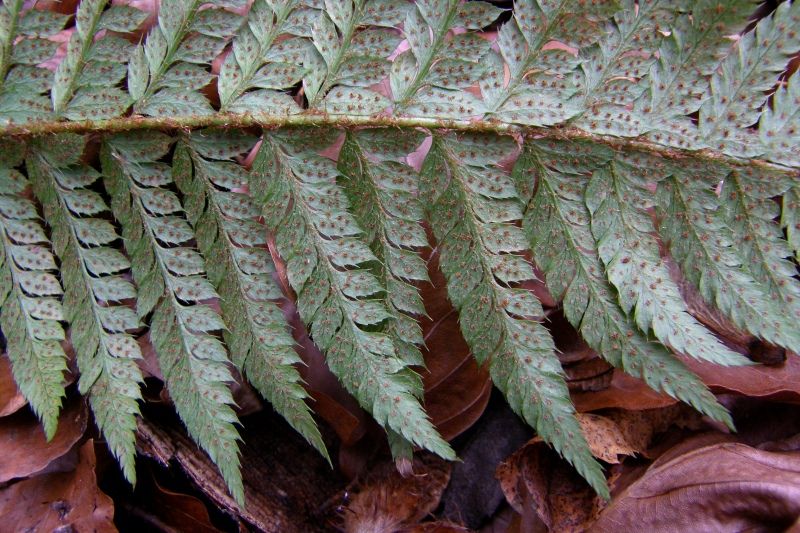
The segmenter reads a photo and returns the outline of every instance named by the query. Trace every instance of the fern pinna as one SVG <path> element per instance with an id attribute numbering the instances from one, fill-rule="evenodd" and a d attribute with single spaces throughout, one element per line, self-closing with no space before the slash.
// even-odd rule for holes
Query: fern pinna
<path id="1" fill-rule="evenodd" d="M 241 373 L 320 453 L 326 453 L 281 301 L 290 297 L 332 372 L 387 432 L 392 451 L 399 458 L 423 447 L 449 459 L 455 456 L 424 412 L 420 287 L 428 281 L 424 249 L 436 253 L 462 333 L 479 365 L 485 365 L 511 407 L 603 494 L 608 494 L 601 468 L 582 437 L 542 304 L 528 286 L 538 276 L 586 343 L 614 366 L 729 426 L 730 415 L 684 362 L 688 357 L 720 365 L 752 365 L 745 348 L 727 342 L 716 329 L 719 321 L 788 352 L 800 351 L 798 258 L 800 254 L 800 80 L 789 60 L 800 52 L 800 2 L 783 1 L 751 25 L 755 2 L 711 0 L 519 0 L 506 9 L 482 1 L 296 0 L 164 0 L 153 17 L 120 1 L 81 0 L 70 17 L 33 2 L 8 0 L 0 8 L 0 325 L 18 386 L 52 438 L 56 428 L 69 360 L 65 342 L 75 347 L 79 392 L 87 396 L 99 429 L 129 480 L 133 481 L 143 342 L 152 344 L 168 392 L 189 433 L 217 464 L 237 500 L 244 502 L 231 383 Z M 60 52 L 53 34 L 67 37 Z M 708 321 L 702 307 L 720 316 Z"/>

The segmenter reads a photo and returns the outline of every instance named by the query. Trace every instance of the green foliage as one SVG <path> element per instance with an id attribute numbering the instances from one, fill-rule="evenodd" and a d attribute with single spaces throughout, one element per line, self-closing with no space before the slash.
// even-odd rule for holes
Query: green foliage
<path id="1" fill-rule="evenodd" d="M 66 356 L 60 343 L 65 337 L 60 322 L 64 317 L 60 298 L 62 289 L 55 272 L 57 267 L 50 249 L 50 243 L 41 224 L 34 204 L 22 194 L 28 186 L 25 177 L 15 168 L 23 162 L 23 152 L 11 143 L 1 142 L 0 148 L 0 232 L 2 251 L 0 259 L 0 324 L 7 343 L 7 353 L 12 363 L 13 375 L 20 390 L 41 420 L 48 440 L 54 436 L 64 391 L 64 372 L 66 368 Z"/>
<path id="2" fill-rule="evenodd" d="M 601 470 L 581 434 L 541 304 L 528 288 L 538 267 L 550 292 L 584 340 L 611 364 L 730 426 L 731 417 L 680 359 L 685 356 L 723 365 L 750 364 L 749 359 L 704 327 L 684 291 L 694 292 L 736 327 L 772 345 L 800 352 L 800 284 L 796 275 L 800 249 L 800 75 L 784 69 L 800 48 L 800 2 L 785 1 L 746 31 L 755 2 L 711 0 L 518 0 L 508 12 L 485 2 L 360 0 L 163 0 L 145 37 L 134 37 L 148 14 L 103 0 L 80 0 L 73 17 L 16 0 L 0 5 L 0 323 L 16 381 L 51 437 L 55 431 L 67 362 L 62 340 L 75 346 L 80 392 L 87 395 L 100 430 L 132 482 L 140 381 L 140 341 L 152 343 L 166 386 L 189 433 L 217 464 L 237 500 L 244 501 L 230 383 L 237 369 L 320 453 L 327 454 L 309 404 L 282 299 L 291 298 L 334 374 L 386 431 L 393 455 L 408 458 L 416 445 L 452 459 L 453 453 L 424 412 L 420 286 L 429 282 L 423 250 L 433 246 L 465 340 L 514 409 L 603 495 L 607 494 Z M 68 29 L 62 57 L 52 35 Z"/>
<path id="3" fill-rule="evenodd" d="M 80 372 L 79 391 L 88 396 L 97 423 L 110 448 L 121 464 L 126 478 L 134 483 L 136 479 L 134 465 L 136 417 L 139 413 L 137 401 L 141 398 L 139 384 L 143 379 L 135 360 L 141 358 L 141 350 L 134 337 L 127 332 L 140 328 L 139 320 L 132 309 L 120 302 L 137 298 L 136 288 L 124 276 L 130 269 L 128 258 L 111 244 L 118 239 L 117 231 L 109 222 L 95 217 L 109 210 L 102 196 L 88 189 L 101 178 L 97 171 L 79 163 L 84 141 L 81 137 L 55 139 L 55 151 L 44 144 L 38 148 L 36 156 L 28 159 L 28 167 L 38 199 L 45 207 L 45 214 L 52 227 L 53 244 L 61 262 L 62 280 L 65 290 L 63 300 L 65 318 L 70 324 L 70 339 L 73 343 Z"/>

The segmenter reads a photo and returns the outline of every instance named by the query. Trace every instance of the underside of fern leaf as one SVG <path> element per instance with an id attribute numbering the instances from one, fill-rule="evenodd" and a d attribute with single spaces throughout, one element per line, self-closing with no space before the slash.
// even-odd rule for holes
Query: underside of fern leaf
<path id="1" fill-rule="evenodd" d="M 750 25 L 755 1 L 594 0 L 519 0 L 502 9 L 484 1 L 298 0 L 161 0 L 153 16 L 119 2 L 80 0 L 72 15 L 53 12 L 43 3 L 9 0 L 0 5 L 0 324 L 17 385 L 52 438 L 60 408 L 68 360 L 62 342 L 75 346 L 79 392 L 87 396 L 100 430 L 132 482 L 143 343 L 152 343 L 168 391 L 189 433 L 217 464 L 237 501 L 244 501 L 231 383 L 238 369 L 292 426 L 327 458 L 286 316 L 294 306 L 332 372 L 387 432 L 393 455 L 406 459 L 416 446 L 454 458 L 425 411 L 421 286 L 429 282 L 425 255 L 436 254 L 465 341 L 513 409 L 605 496 L 602 470 L 582 436 L 546 317 L 561 310 L 591 348 L 617 368 L 731 426 L 731 417 L 682 359 L 732 366 L 751 364 L 746 350 L 708 322 L 703 306 L 747 339 L 785 349 L 792 358 L 800 349 L 800 206 L 800 76 L 786 65 L 800 50 L 800 1 L 783 1 Z M 530 288 L 538 268 L 558 310 L 545 308 Z"/>

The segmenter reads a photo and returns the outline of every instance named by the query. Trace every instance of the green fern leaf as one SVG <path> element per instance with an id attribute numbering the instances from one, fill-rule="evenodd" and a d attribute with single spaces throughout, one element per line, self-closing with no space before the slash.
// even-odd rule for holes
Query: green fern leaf
<path id="1" fill-rule="evenodd" d="M 783 165 L 795 167 L 800 167 L 800 75 L 796 72 L 773 95 L 772 107 L 765 107 L 759 123 L 759 136 L 764 148 L 767 159 Z"/>
<path id="2" fill-rule="evenodd" d="M 214 112 L 211 105 L 197 90 L 212 80 L 205 68 L 223 49 L 230 33 L 236 30 L 243 19 L 225 8 L 244 7 L 245 1 L 216 0 L 208 3 L 197 0 L 162 0 L 159 12 L 158 25 L 151 30 L 145 43 L 134 50 L 128 65 L 128 91 L 134 103 L 134 112 L 145 115 L 158 116 L 175 116 L 202 115 Z M 200 11 L 199 6 L 211 4 L 211 8 Z"/>
<path id="3" fill-rule="evenodd" d="M 731 43 L 729 36 L 741 30 L 754 8 L 752 0 L 701 0 L 693 3 L 691 13 L 681 14 L 675 22 L 668 37 L 662 40 L 657 62 L 653 63 L 648 74 L 649 85 L 635 103 L 635 108 L 639 113 L 649 115 L 652 131 L 647 136 L 658 143 L 683 148 L 700 148 L 705 146 L 705 141 L 696 127 L 686 116 L 697 111 L 706 99 L 710 97 L 708 77 L 713 74 Z"/>
<path id="4" fill-rule="evenodd" d="M 489 66 L 481 61 L 489 50 L 489 43 L 476 38 L 448 37 L 448 32 L 455 27 L 472 23 L 485 23 L 489 18 L 498 16 L 500 12 L 484 2 L 476 2 L 474 6 L 461 5 L 457 0 L 424 0 L 416 3 L 415 8 L 409 10 L 403 25 L 403 31 L 410 48 L 393 60 L 389 77 L 396 113 L 442 118 L 461 118 L 483 114 L 485 110 L 483 102 L 462 89 L 477 83 Z M 466 22 L 465 10 L 478 10 L 485 14 L 483 21 Z"/>
<path id="5" fill-rule="evenodd" d="M 701 381 L 661 345 L 649 341 L 616 303 L 617 299 L 607 281 L 590 228 L 590 215 L 584 204 L 587 175 L 606 163 L 614 156 L 605 146 L 588 143 L 529 140 L 515 170 L 523 199 L 530 198 L 523 225 L 538 265 L 545 272 L 547 285 L 553 295 L 563 302 L 566 318 L 580 333 L 589 346 L 615 366 L 636 377 L 640 377 L 651 387 L 690 404 L 703 413 L 732 426 L 731 417 Z M 533 197 L 528 184 L 535 175 L 538 189 Z"/>
<path id="6" fill-rule="evenodd" d="M 542 307 L 531 293 L 513 286 L 517 282 L 536 278 L 531 265 L 519 254 L 527 248 L 522 230 L 515 223 L 523 216 L 512 180 L 496 167 L 498 162 L 512 153 L 516 146 L 511 140 L 494 137 L 474 136 L 455 140 L 436 136 L 423 168 L 422 196 L 429 199 L 429 219 L 438 243 L 441 268 L 448 282 L 448 294 L 459 314 L 460 329 L 479 364 L 488 364 L 493 381 L 505 395 L 511 407 L 580 472 L 583 477 L 602 495 L 608 499 L 608 490 L 599 464 L 594 460 L 581 432 L 550 334 L 536 319 L 543 317 Z"/>
<path id="7" fill-rule="evenodd" d="M 19 389 L 43 423 L 45 434 L 49 441 L 54 436 L 64 394 L 64 372 L 67 368 L 66 356 L 60 342 L 64 340 L 64 332 L 59 322 L 64 316 L 60 299 L 62 289 L 55 274 L 56 264 L 49 248 L 50 244 L 40 223 L 36 208 L 23 194 L 28 187 L 27 180 L 15 167 L 22 165 L 23 145 L 0 140 L 0 265 L 0 325 L 7 342 L 7 353 L 12 364 L 12 373 Z"/>
<path id="8" fill-rule="evenodd" d="M 578 92 L 573 98 L 585 112 L 575 123 L 578 127 L 597 133 L 625 137 L 638 136 L 648 129 L 649 118 L 629 108 L 630 104 L 639 97 L 645 87 L 637 81 L 645 76 L 656 59 L 656 54 L 663 36 L 662 32 L 671 26 L 681 5 L 678 0 L 650 0 L 639 2 L 624 0 L 621 9 L 606 26 L 607 35 L 597 43 L 581 51 L 580 69 L 577 73 Z"/>
<path id="9" fill-rule="evenodd" d="M 394 344 L 388 335 L 371 329 L 378 328 L 392 315 L 377 295 L 384 290 L 377 278 L 364 267 L 377 259 L 367 245 L 357 237 L 362 232 L 349 212 L 346 197 L 335 183 L 336 173 L 335 163 L 316 154 L 314 148 L 322 148 L 325 144 L 316 131 L 291 130 L 284 133 L 265 136 L 254 167 L 252 186 L 269 227 L 274 232 L 278 251 L 286 261 L 289 281 L 297 295 L 300 317 L 309 325 L 314 342 L 327 353 L 327 362 L 332 371 L 378 423 L 393 430 L 409 441 L 446 458 L 454 458 L 453 450 L 436 432 L 416 399 L 421 393 L 421 380 L 396 353 Z M 356 287 L 350 281 L 354 279 L 361 280 Z"/>
<path id="10" fill-rule="evenodd" d="M 515 3 L 513 20 L 500 27 L 497 40 L 502 58 L 495 57 L 496 64 L 481 81 L 481 90 L 490 116 L 500 120 L 523 124 L 541 126 L 563 122 L 580 112 L 580 107 L 568 100 L 577 90 L 568 76 L 579 64 L 579 58 L 564 49 L 545 49 L 545 45 L 554 40 L 576 49 L 585 48 L 595 43 L 604 35 L 601 20 L 619 10 L 619 1 L 611 0 L 579 4 L 571 0 L 562 0 L 555 2 L 539 2 L 535 0 L 525 0 Z M 506 85 L 504 78 L 503 59 L 510 69 L 510 79 Z"/>
<path id="11" fill-rule="evenodd" d="M 104 12 L 108 0 L 82 0 L 77 8 L 75 31 L 70 39 L 64 59 L 60 62 L 56 71 L 51 94 L 54 112 L 57 116 L 73 120 L 112 118 L 122 114 L 130 105 L 129 96 L 115 85 L 127 74 L 124 63 L 130 47 L 124 39 L 107 34 L 95 41 L 96 33 L 101 30 L 112 29 L 122 32 L 128 32 L 137 28 L 148 15 L 144 12 L 125 6 L 116 6 Z"/>
<path id="12" fill-rule="evenodd" d="M 795 255 L 796 259 L 800 260 L 800 187 L 793 185 L 784 195 L 780 222 L 786 233 L 788 242 Z"/>
<path id="13" fill-rule="evenodd" d="M 37 66 L 52 57 L 56 51 L 57 43 L 46 38 L 59 32 L 70 17 L 48 11 L 42 11 L 32 8 L 24 9 L 25 4 L 24 0 L 10 0 L 0 4 L 0 124 L 23 122 L 46 118 L 52 109 L 45 93 L 49 90 L 52 76 L 48 70 Z"/>
<path id="14" fill-rule="evenodd" d="M 769 342 L 791 349 L 798 346 L 798 333 L 792 322 L 787 320 L 785 311 L 772 301 L 767 291 L 752 275 L 748 261 L 741 253 L 734 232 L 726 223 L 720 201 L 712 190 L 730 172 L 727 168 L 696 163 L 694 168 L 687 162 L 681 167 L 676 167 L 671 178 L 664 182 L 658 193 L 657 204 L 662 215 L 661 234 L 669 244 L 671 254 L 681 266 L 683 274 L 700 292 L 701 296 L 728 317 L 739 327 Z M 708 177 L 701 180 L 698 176 Z"/>
<path id="15" fill-rule="evenodd" d="M 788 324 L 795 325 L 800 318 L 800 282 L 797 278 L 797 266 L 790 260 L 792 252 L 783 237 L 780 225 L 774 221 L 778 218 L 780 205 L 771 198 L 786 194 L 791 182 L 767 171 L 757 171 L 752 168 L 732 171 L 725 180 L 721 193 L 724 203 L 726 221 L 734 235 L 745 235 L 749 236 L 736 244 L 736 249 L 756 281 L 760 283 L 768 295 L 768 301 L 781 304 L 781 314 L 789 315 Z M 789 347 L 794 351 L 800 350 L 800 343 Z"/>
<path id="16" fill-rule="evenodd" d="M 423 136 L 415 131 L 407 135 L 389 130 L 367 130 L 348 134 L 339 156 L 338 168 L 344 177 L 342 185 L 350 201 L 356 221 L 364 231 L 364 240 L 369 244 L 380 265 L 374 271 L 381 285 L 369 288 L 366 279 L 354 278 L 351 283 L 373 294 L 386 287 L 385 304 L 393 318 L 384 331 L 393 339 L 398 356 L 408 365 L 423 366 L 424 362 L 419 346 L 423 344 L 422 331 L 414 316 L 425 315 L 424 305 L 417 288 L 410 283 L 429 281 L 424 261 L 419 255 L 419 248 L 427 245 L 427 237 L 421 224 L 422 210 L 417 199 L 416 175 L 408 165 L 402 164 L 403 159 L 422 142 Z"/>
<path id="17" fill-rule="evenodd" d="M 651 160 L 644 154 L 620 154 L 609 164 L 594 171 L 586 191 L 586 203 L 591 214 L 591 225 L 599 256 L 605 265 L 608 278 L 618 291 L 619 302 L 623 310 L 634 318 L 639 328 L 645 332 L 653 331 L 656 338 L 676 351 L 700 359 L 723 365 L 749 364 L 749 360 L 727 348 L 690 315 L 678 287 L 661 257 L 650 210 L 654 205 L 653 192 L 647 187 L 663 178 L 657 173 L 666 171 L 659 167 L 653 172 L 647 172 Z M 664 168 L 664 163 L 655 163 Z"/>
<path id="18" fill-rule="evenodd" d="M 411 6 L 400 2 L 392 11 L 390 20 L 380 16 L 365 0 L 328 0 L 325 4 L 325 10 L 319 11 L 310 29 L 310 35 L 313 46 L 305 59 L 308 73 L 302 81 L 310 107 L 318 107 L 332 114 L 372 114 L 388 106 L 388 101 L 364 89 L 379 82 L 388 74 L 390 63 L 387 59 L 402 40 L 392 29 L 380 27 L 400 17 Z M 332 87 L 337 87 L 336 91 L 328 93 Z"/>
<path id="19" fill-rule="evenodd" d="M 282 312 L 275 302 L 281 295 L 280 288 L 272 278 L 275 268 L 266 246 L 266 227 L 253 220 L 259 212 L 250 198 L 239 190 L 249 182 L 246 172 L 229 158 L 251 149 L 256 140 L 243 135 L 214 131 L 198 131 L 177 147 L 173 165 L 175 181 L 184 195 L 187 214 L 194 227 L 199 249 L 207 257 L 209 279 L 219 290 L 223 317 L 231 329 L 225 333 L 225 339 L 231 350 L 232 359 L 256 388 L 292 426 L 328 459 L 327 451 L 305 400 L 309 397 L 301 383 L 301 378 L 294 365 L 303 363 L 293 348 L 294 342 L 287 328 Z"/>
<path id="20" fill-rule="evenodd" d="M 60 139 L 50 139 L 38 146 L 35 154 L 28 158 L 28 167 L 37 196 L 45 207 L 45 214 L 53 232 L 52 237 L 63 271 L 65 319 L 71 324 L 70 338 L 75 348 L 80 375 L 79 391 L 87 395 L 98 425 L 112 452 L 121 464 L 125 478 L 134 484 L 136 478 L 134 465 L 136 418 L 139 414 L 137 402 L 141 397 L 139 386 L 143 378 L 135 360 L 141 358 L 140 346 L 128 332 L 141 326 L 132 309 L 117 302 L 136 297 L 136 289 L 122 275 L 131 267 L 127 258 L 109 245 L 118 237 L 113 227 L 109 228 L 104 239 L 99 239 L 100 232 L 87 235 L 93 226 L 111 225 L 104 220 L 84 216 L 109 211 L 102 197 L 86 188 L 101 178 L 94 169 L 79 164 L 80 151 L 73 152 L 73 161 L 49 161 L 47 145 L 58 144 Z"/>
<path id="21" fill-rule="evenodd" d="M 295 5 L 291 2 L 273 3 L 262 0 L 256 0 L 251 7 L 247 22 L 243 25 L 232 42 L 232 51 L 226 58 L 221 68 L 218 80 L 221 111 L 250 113 L 256 116 L 260 114 L 289 114 L 299 112 L 300 108 L 289 95 L 280 91 L 295 85 L 302 77 L 304 72 L 301 65 L 305 52 L 287 53 L 291 39 L 277 43 L 277 37 L 291 30 Z M 294 41 L 304 41 L 296 37 Z"/>
<path id="22" fill-rule="evenodd" d="M 754 31 L 744 34 L 711 79 L 711 96 L 700 108 L 699 121 L 700 131 L 712 147 L 729 154 L 745 157 L 758 156 L 762 149 L 756 135 L 745 128 L 757 122 L 768 91 L 775 83 L 777 74 L 783 71 L 789 58 L 800 49 L 800 33 L 796 29 L 800 22 L 800 2 L 786 2 L 779 5 L 773 14 L 759 21 Z"/>
<path id="23" fill-rule="evenodd" d="M 168 170 L 156 160 L 167 152 L 173 140 L 163 134 L 153 133 L 148 135 L 118 135 L 108 139 L 102 148 L 103 173 L 106 189 L 111 194 L 112 208 L 122 227 L 126 250 L 131 260 L 133 277 L 139 288 L 137 310 L 140 318 L 151 314 L 150 335 L 165 381 L 178 413 L 193 439 L 204 449 L 219 468 L 234 498 L 242 505 L 244 498 L 237 444 L 236 415 L 230 406 L 234 402 L 227 384 L 233 380 L 225 347 L 211 332 L 225 329 L 223 321 L 212 308 L 199 302 L 218 296 L 204 275 L 204 258 L 186 244 L 195 234 L 182 215 L 182 206 L 176 195 L 165 188 L 146 185 L 155 175 L 163 186 L 170 183 Z"/>

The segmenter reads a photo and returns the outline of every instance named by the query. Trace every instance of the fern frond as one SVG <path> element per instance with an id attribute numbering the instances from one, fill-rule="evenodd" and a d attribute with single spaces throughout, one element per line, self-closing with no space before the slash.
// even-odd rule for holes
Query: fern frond
<path id="1" fill-rule="evenodd" d="M 782 209 L 780 222 L 786 233 L 788 242 L 794 253 L 796 259 L 800 261 L 800 186 L 795 185 L 785 192 L 783 199 Z"/>
<path id="2" fill-rule="evenodd" d="M 717 166 L 697 164 L 692 168 L 690 162 L 683 162 L 683 166 L 675 168 L 671 177 L 659 187 L 657 204 L 663 219 L 659 231 L 669 245 L 671 254 L 681 266 L 684 276 L 699 290 L 702 297 L 728 317 L 739 327 L 769 342 L 791 349 L 798 347 L 798 330 L 787 318 L 785 310 L 770 298 L 767 291 L 752 275 L 748 259 L 741 253 L 741 241 L 727 224 L 720 200 L 712 190 L 728 174 L 729 169 Z M 753 234 L 748 238 L 759 238 Z"/>
<path id="3" fill-rule="evenodd" d="M 422 196 L 429 199 L 427 209 L 440 254 L 440 266 L 447 280 L 449 297 L 458 312 L 461 330 L 479 365 L 488 364 L 493 381 L 504 394 L 512 408 L 581 473 L 600 495 L 609 496 L 600 465 L 594 460 L 580 429 L 550 334 L 538 320 L 544 315 L 540 303 L 529 291 L 513 287 L 515 283 L 536 278 L 531 265 L 519 254 L 528 248 L 522 230 L 515 224 L 523 215 L 512 181 L 496 165 L 515 150 L 516 144 L 509 138 L 475 136 L 455 140 L 436 136 L 425 162 L 422 173 Z"/>
<path id="4" fill-rule="evenodd" d="M 251 6 L 247 20 L 233 39 L 231 51 L 222 65 L 217 82 L 221 112 L 249 113 L 257 116 L 261 114 L 290 114 L 300 112 L 300 108 L 291 97 L 281 90 L 291 87 L 301 80 L 304 72 L 301 64 L 309 46 L 305 39 L 292 38 L 277 42 L 279 36 L 292 30 L 295 20 L 291 17 L 299 12 L 293 2 L 268 2 L 264 0 L 256 0 Z"/>
<path id="5" fill-rule="evenodd" d="M 49 70 L 37 66 L 55 55 L 58 44 L 46 38 L 59 32 L 67 22 L 68 16 L 48 11 L 40 11 L 31 7 L 25 10 L 25 0 L 8 0 L 0 4 L 0 124 L 26 122 L 48 118 L 51 110 L 49 101 L 45 94 L 51 86 L 52 76 Z"/>
<path id="6" fill-rule="evenodd" d="M 589 143 L 527 140 L 523 156 L 518 161 L 515 171 L 524 199 L 529 199 L 523 225 L 538 265 L 545 273 L 548 288 L 555 298 L 563 301 L 565 317 L 579 332 L 588 345 L 613 365 L 636 377 L 640 377 L 651 387 L 692 405 L 700 411 L 731 426 L 731 417 L 696 375 L 692 373 L 664 347 L 647 339 L 620 307 L 605 274 L 590 227 L 590 215 L 584 204 L 587 175 L 606 163 L 614 156 L 606 147 Z M 531 199 L 532 190 L 523 186 L 536 178 L 537 190 Z"/>
<path id="7" fill-rule="evenodd" d="M 699 148 L 705 146 L 705 141 L 696 127 L 686 115 L 694 113 L 710 95 L 708 78 L 713 74 L 725 52 L 733 45 L 729 36 L 740 31 L 754 9 L 754 2 L 750 0 L 699 0 L 692 5 L 691 13 L 684 13 L 677 18 L 669 36 L 663 39 L 658 54 L 658 60 L 652 65 L 648 74 L 647 88 L 635 102 L 637 112 L 648 115 L 651 130 L 648 137 L 658 143 L 683 148 Z"/>
<path id="8" fill-rule="evenodd" d="M 416 172 L 404 163 L 405 156 L 414 151 L 425 137 L 419 132 L 402 133 L 389 130 L 366 130 L 348 133 L 339 155 L 338 169 L 344 177 L 342 185 L 349 199 L 356 220 L 364 232 L 364 238 L 380 264 L 373 271 L 386 291 L 385 304 L 393 317 L 384 330 L 393 340 L 397 354 L 408 365 L 423 366 L 424 362 L 419 347 L 423 344 L 422 331 L 414 316 L 425 316 L 425 310 L 419 291 L 412 283 L 428 281 L 426 266 L 419 254 L 419 248 L 427 246 L 427 237 L 421 223 L 423 215 L 418 196 Z M 363 287 L 362 280 L 355 278 L 352 282 Z M 368 290 L 380 291 L 379 286 Z"/>
<path id="9" fill-rule="evenodd" d="M 247 3 L 243 0 L 215 0 L 208 2 L 197 0 L 161 0 L 157 25 L 152 28 L 144 44 L 136 47 L 129 60 L 127 84 L 129 93 L 134 103 L 134 112 L 142 115 L 159 116 L 180 116 L 209 114 L 214 111 L 207 99 L 198 91 L 212 79 L 207 67 L 222 50 L 227 41 L 243 21 L 242 17 L 225 8 L 243 8 Z M 207 9 L 198 9 L 211 4 Z"/>
<path id="10" fill-rule="evenodd" d="M 605 265 L 608 279 L 616 287 L 619 303 L 624 311 L 633 317 L 639 328 L 644 332 L 652 331 L 657 339 L 677 352 L 722 365 L 741 365 L 751 363 L 747 358 L 727 348 L 691 315 L 676 283 L 671 278 L 667 267 L 661 257 L 650 210 L 654 207 L 653 192 L 647 188 L 664 178 L 660 169 L 647 173 L 650 160 L 645 154 L 619 154 L 609 164 L 594 171 L 586 191 L 586 203 L 591 215 L 591 227 L 599 256 Z M 665 163 L 655 163 L 665 168 Z"/>
<path id="11" fill-rule="evenodd" d="M 741 36 L 736 46 L 721 64 L 720 68 L 711 79 L 711 97 L 700 107 L 699 120 L 700 130 L 712 148 L 737 156 L 750 157 L 761 154 L 762 149 L 754 132 L 745 129 L 758 121 L 762 107 L 767 98 L 766 92 L 775 85 L 777 75 L 784 70 L 790 57 L 800 49 L 800 33 L 796 30 L 800 23 L 800 2 L 787 1 L 779 5 L 773 14 L 759 21 L 755 29 Z"/>
<path id="12" fill-rule="evenodd" d="M 253 219 L 260 214 L 250 197 L 238 190 L 248 185 L 248 174 L 230 158 L 250 150 L 257 140 L 245 135 L 215 131 L 197 131 L 179 144 L 173 161 L 174 178 L 184 197 L 188 217 L 194 228 L 199 249 L 207 259 L 209 280 L 219 289 L 222 315 L 231 330 L 225 332 L 225 339 L 231 351 L 232 359 L 255 387 L 291 425 L 328 459 L 327 451 L 306 402 L 308 395 L 302 385 L 300 375 L 294 365 L 303 363 L 293 348 L 294 343 L 281 310 L 274 301 L 281 297 L 280 288 L 272 278 L 275 268 L 266 246 L 266 228 Z"/>
<path id="13" fill-rule="evenodd" d="M 800 282 L 797 278 L 797 267 L 791 260 L 792 252 L 783 237 L 780 225 L 775 221 L 778 217 L 780 205 L 772 199 L 785 194 L 792 182 L 765 171 L 761 173 L 753 169 L 735 169 L 726 178 L 720 195 L 723 200 L 725 219 L 733 234 L 746 236 L 735 247 L 743 262 L 768 295 L 768 301 L 779 304 L 790 325 L 796 325 L 800 319 Z M 799 343 L 789 348 L 795 351 L 800 349 Z"/>
<path id="14" fill-rule="evenodd" d="M 55 274 L 56 264 L 50 249 L 50 243 L 42 227 L 34 204 L 22 195 L 28 187 L 27 179 L 14 167 L 21 165 L 24 151 L 21 145 L 7 141 L 0 141 L 0 324 L 7 343 L 7 353 L 12 364 L 12 373 L 19 389 L 42 422 L 47 439 L 51 440 L 56 431 L 62 399 L 65 395 L 64 380 L 67 358 L 60 342 L 64 340 L 64 332 L 60 323 L 64 316 L 60 299 L 62 289 Z"/>
<path id="15" fill-rule="evenodd" d="M 154 132 L 150 134 L 122 134 L 107 139 L 102 150 L 103 173 L 106 189 L 110 194 L 113 210 L 122 228 L 125 247 L 131 261 L 133 275 L 139 289 L 137 311 L 140 318 L 151 314 L 150 335 L 166 385 L 179 415 L 194 440 L 204 449 L 219 468 L 232 494 L 241 505 L 244 499 L 242 480 L 239 468 L 237 418 L 231 406 L 233 399 L 227 383 L 232 381 L 226 349 L 211 332 L 227 329 L 220 316 L 210 307 L 199 302 L 218 296 L 204 275 L 205 268 L 202 256 L 186 244 L 194 237 L 194 231 L 184 218 L 181 203 L 177 196 L 163 186 L 171 183 L 168 166 L 156 161 L 166 154 L 173 140 L 165 135 Z"/>
<path id="16" fill-rule="evenodd" d="M 580 112 L 580 107 L 569 99 L 577 90 L 569 76 L 579 63 L 578 57 L 563 49 L 544 48 L 548 43 L 554 40 L 578 50 L 592 45 L 604 36 L 603 19 L 616 12 L 620 8 L 618 0 L 607 0 L 580 4 L 572 0 L 561 0 L 554 2 L 540 2 L 536 0 L 523 0 L 514 4 L 514 18 L 499 29 L 497 42 L 502 59 L 495 57 L 496 63 L 481 82 L 482 95 L 490 117 L 515 123 L 542 126 L 563 122 Z M 504 78 L 503 59 L 508 66 L 511 77 L 506 85 Z"/>
<path id="17" fill-rule="evenodd" d="M 584 114 L 574 122 L 579 127 L 596 133 L 625 137 L 635 137 L 647 130 L 649 117 L 637 113 L 628 106 L 641 95 L 645 87 L 639 82 L 648 72 L 656 57 L 663 34 L 672 24 L 682 6 L 679 0 L 649 0 L 645 1 L 623 0 L 621 9 L 606 26 L 607 35 L 591 47 L 581 50 L 581 63 L 577 74 L 578 93 L 572 98 L 579 102 Z"/>
<path id="18" fill-rule="evenodd" d="M 384 333 L 374 330 L 393 317 L 378 295 L 385 290 L 377 279 L 365 266 L 377 260 L 367 245 L 358 238 L 362 231 L 348 210 L 346 197 L 336 183 L 337 170 L 334 163 L 316 154 L 313 149 L 323 147 L 317 131 L 300 129 L 265 136 L 254 167 L 252 186 L 269 227 L 274 232 L 278 251 L 286 261 L 289 281 L 296 293 L 301 319 L 310 326 L 312 337 L 316 344 L 327 353 L 327 362 L 332 371 L 378 423 L 393 430 L 409 441 L 446 458 L 454 458 L 453 450 L 437 433 L 418 402 L 422 384 L 419 378 L 397 354 L 391 338 Z"/>
<path id="19" fill-rule="evenodd" d="M 759 122 L 758 133 L 768 159 L 780 164 L 793 167 L 800 167 L 800 74 L 796 71 L 773 95 L 772 106 L 765 107 Z"/>
<path id="20" fill-rule="evenodd" d="M 390 65 L 387 59 L 397 47 L 401 40 L 400 36 L 391 29 L 403 20 L 411 4 L 400 2 L 367 2 L 363 0 L 327 0 L 324 9 L 318 12 L 311 28 L 310 35 L 314 47 L 308 52 L 305 59 L 306 73 L 303 80 L 303 86 L 311 108 L 317 107 L 333 114 L 368 115 L 383 110 L 390 103 L 377 92 L 368 91 L 366 88 L 379 82 L 388 74 Z M 328 92 L 335 86 L 337 91 Z"/>
<path id="21" fill-rule="evenodd" d="M 56 137 L 38 145 L 27 162 L 36 195 L 44 207 L 46 217 L 51 228 L 54 247 L 60 259 L 63 274 L 65 319 L 71 324 L 70 339 L 74 346 L 80 372 L 79 391 L 88 397 L 96 421 L 110 449 L 121 465 L 126 479 L 135 484 L 136 475 L 134 466 L 136 418 L 139 414 L 137 401 L 141 399 L 139 385 L 144 380 L 135 360 L 141 358 L 141 351 L 137 342 L 127 331 L 140 328 L 139 321 L 132 309 L 119 303 L 123 300 L 136 299 L 136 290 L 124 276 L 131 266 L 126 257 L 110 245 L 119 236 L 109 222 L 92 216 L 109 210 L 102 197 L 86 188 L 100 179 L 100 174 L 92 168 L 80 165 L 81 150 L 73 152 L 70 161 L 48 153 L 48 145 L 57 144 L 62 140 Z"/>
<path id="22" fill-rule="evenodd" d="M 75 31 L 70 39 L 64 59 L 60 62 L 55 74 L 51 95 L 54 115 L 71 120 L 98 119 L 110 118 L 121 115 L 130 105 L 129 96 L 115 85 L 126 76 L 125 61 L 132 47 L 122 38 L 107 34 L 95 41 L 96 33 L 101 30 L 128 32 L 135 30 L 146 18 L 148 14 L 128 6 L 114 6 L 104 12 L 108 0 L 82 0 L 78 6 L 75 21 Z"/>
<path id="23" fill-rule="evenodd" d="M 409 10 L 403 24 L 403 31 L 410 49 L 397 56 L 392 63 L 389 79 L 396 113 L 444 118 L 462 118 L 482 114 L 486 111 L 483 102 L 462 89 L 477 83 L 488 66 L 481 61 L 491 45 L 475 36 L 463 37 L 447 35 L 453 27 L 481 27 L 489 24 L 499 16 L 500 10 L 483 2 L 460 3 L 456 0 L 422 0 Z M 479 16 L 471 19 L 465 10 L 474 10 Z"/>

